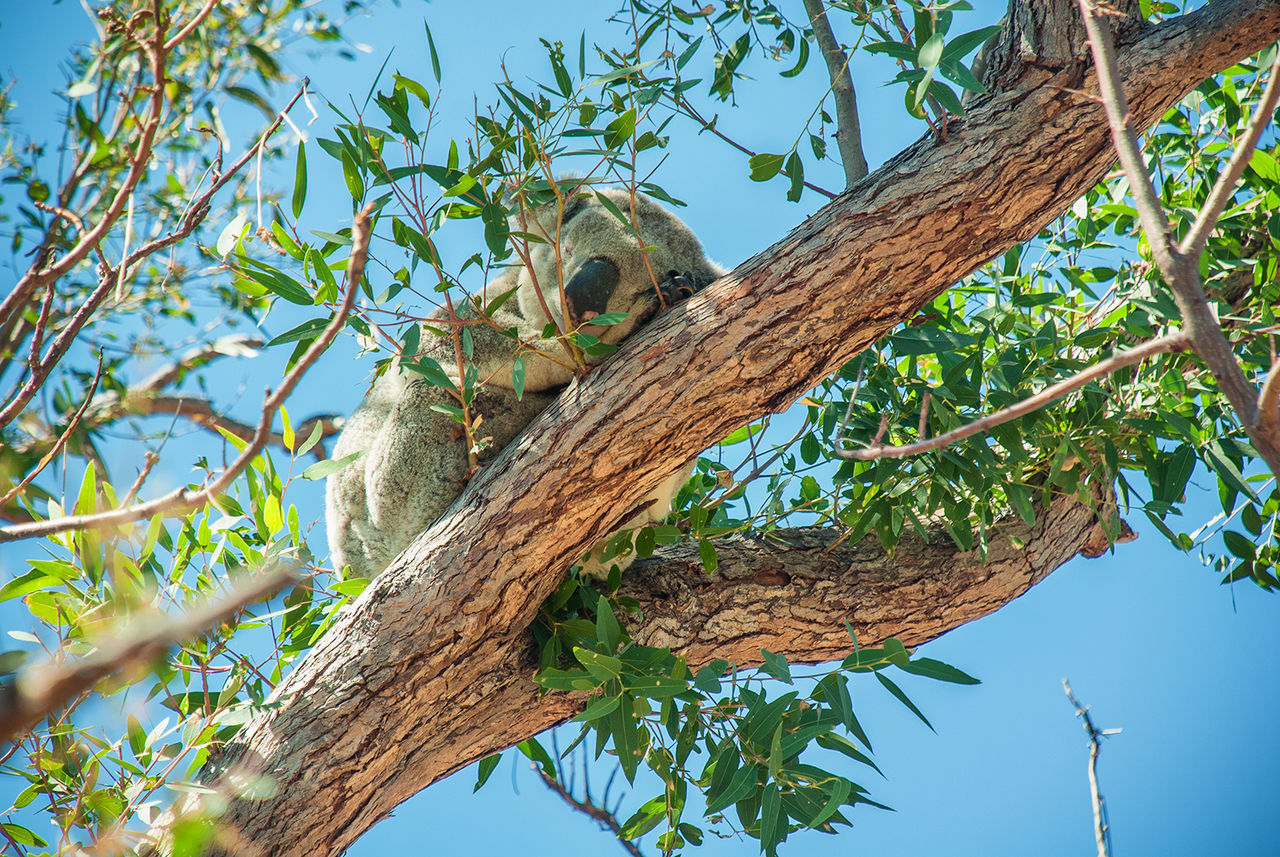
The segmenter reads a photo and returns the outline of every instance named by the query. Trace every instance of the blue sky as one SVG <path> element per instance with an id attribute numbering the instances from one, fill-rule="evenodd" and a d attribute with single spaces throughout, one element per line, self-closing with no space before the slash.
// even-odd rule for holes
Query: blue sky
<path id="1" fill-rule="evenodd" d="M 1059 686 L 1066 676 L 1101 726 L 1124 728 L 1104 744 L 1100 769 L 1118 854 L 1276 854 L 1280 823 L 1271 809 L 1280 755 L 1274 712 L 1280 697 L 1280 636 L 1276 600 L 1247 583 L 1228 589 L 1193 557 L 1178 554 L 1136 514 L 1128 516 L 1141 538 L 1098 560 L 1075 559 L 1018 601 L 923 648 L 923 653 L 958 666 L 983 680 L 979 687 L 959 687 L 903 677 L 903 684 L 937 729 L 934 735 L 874 683 L 853 689 L 860 718 L 870 733 L 885 780 L 855 776 L 897 812 L 856 811 L 853 829 L 833 838 L 810 833 L 791 839 L 782 853 L 816 855 L 1028 853 L 1069 856 L 1093 853 L 1084 734 Z M 445 70 L 440 139 L 463 135 L 473 91 L 485 102 L 500 59 L 517 75 L 542 72 L 539 36 L 575 44 L 581 29 L 601 40 L 613 35 L 599 22 L 608 5 L 582 2 L 542 4 L 553 13 L 536 19 L 524 3 L 427 4 L 406 0 L 350 27 L 352 39 L 374 46 L 356 62 L 282 56 L 295 74 L 309 74 L 319 95 L 339 105 L 362 100 L 394 40 L 389 69 L 428 79 L 422 20 L 428 18 Z M 350 854 L 622 854 L 609 835 L 560 805 L 527 769 L 525 761 L 508 757 L 483 791 L 473 796 L 471 768 L 409 800 L 352 848 Z M 682 214 L 714 257 L 730 266 L 769 246 L 819 206 L 813 194 L 797 206 L 784 202 L 781 186 L 748 183 L 744 159 L 714 138 L 677 125 L 660 181 L 690 203 Z M 46 93 L 59 82 L 53 63 L 69 41 L 88 32 L 78 5 L 7 2 L 0 16 L 0 68 L 18 77 L 16 120 L 40 127 L 56 109 Z M 813 104 L 762 69 L 757 80 L 741 87 L 738 111 L 726 111 L 720 126 L 758 151 L 786 151 Z M 872 168 L 923 132 L 901 109 L 901 89 L 880 87 L 883 68 L 854 67 Z M 372 359 L 357 362 L 354 344 L 345 340 L 295 394 L 294 417 L 319 409 L 348 412 L 358 403 Z M 337 170 L 310 147 L 313 195 L 303 221 L 308 228 L 331 229 L 350 216 L 340 196 L 313 196 L 323 185 L 342 186 Z M 754 841 L 730 839 L 689 851 L 709 856 L 757 854 Z M 251 363 L 239 411 L 251 413 L 266 371 Z M 1187 511 L 1189 521 L 1214 514 L 1217 502 L 1203 490 Z M 12 574 L 27 552 L 8 545 L 0 553 L 0 569 Z M 306 520 L 322 517 L 318 495 L 295 497 Z M 972 28 L 992 22 L 1000 13 L 988 2 L 973 14 Z M 265 331 L 274 336 L 294 323 L 285 316 L 268 318 Z M 809 174 L 831 188 L 841 184 L 836 169 Z M 812 62 L 806 93 L 816 93 L 820 64 Z M 331 118 L 325 111 L 310 133 L 325 137 Z M 650 793 L 642 787 L 624 814 Z"/>

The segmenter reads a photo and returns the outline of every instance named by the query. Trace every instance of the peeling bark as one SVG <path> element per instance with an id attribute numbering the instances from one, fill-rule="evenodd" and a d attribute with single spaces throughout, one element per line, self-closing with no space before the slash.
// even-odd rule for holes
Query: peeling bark
<path id="1" fill-rule="evenodd" d="M 471 484 L 455 506 L 372 584 L 350 611 L 276 690 L 277 707 L 247 727 L 227 760 L 259 769 L 276 780 L 279 792 L 272 800 L 233 801 L 224 819 L 237 840 L 276 854 L 338 854 L 398 803 L 453 770 L 572 716 L 580 701 L 561 695 L 538 700 L 529 677 L 533 662 L 525 629 L 567 566 L 677 466 L 745 422 L 784 407 L 965 274 L 1036 232 L 1103 176 L 1114 160 L 1101 106 L 1076 90 L 1094 91 L 1086 65 L 1073 63 L 1058 73 L 1020 77 L 1017 87 L 985 97 L 943 140 L 921 139 L 760 255 L 658 320 L 556 403 Z M 1098 550 L 1089 521 L 1055 506 L 1051 527 L 983 567 L 967 556 L 905 543 L 891 559 L 857 546 L 822 555 L 808 533 L 779 555 L 721 552 L 725 575 L 711 582 L 661 565 L 640 569 L 628 583 L 646 605 L 645 639 L 679 647 L 693 662 L 715 654 L 749 663 L 762 645 L 802 662 L 842 655 L 840 618 L 852 617 L 868 643 L 893 633 L 912 646 L 1003 604 L 1078 550 Z M 1149 125 L 1198 82 L 1280 38 L 1280 4 L 1272 0 L 1218 0 L 1207 8 L 1157 27 L 1136 29 L 1120 47 L 1121 67 L 1136 120 Z"/>

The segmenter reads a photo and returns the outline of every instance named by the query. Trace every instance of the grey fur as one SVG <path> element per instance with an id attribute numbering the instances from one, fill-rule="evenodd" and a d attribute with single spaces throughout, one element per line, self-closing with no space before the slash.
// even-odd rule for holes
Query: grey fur
<path id="1" fill-rule="evenodd" d="M 457 404 L 446 392 L 394 363 L 377 382 L 346 426 L 332 453 L 336 459 L 365 449 L 366 454 L 327 479 L 326 516 L 334 567 L 350 564 L 354 576 L 373 577 L 433 523 L 460 494 L 467 478 L 468 452 L 460 424 L 430 406 Z M 659 308 L 658 291 L 668 303 L 711 282 L 724 271 L 706 258 L 694 234 L 678 219 L 649 198 L 637 194 L 634 214 L 644 243 L 593 195 L 581 195 L 566 204 L 559 230 L 559 252 L 572 323 L 581 324 L 601 313 L 623 312 L 629 315 L 621 324 L 585 330 L 614 345 L 652 317 Z M 514 329 L 524 344 L 526 371 L 523 399 L 517 399 L 512 386 L 511 368 L 521 345 L 487 324 L 468 325 L 474 344 L 472 363 L 484 385 L 471 407 L 483 417 L 477 434 L 489 440 L 481 452 L 482 461 L 503 448 L 574 379 L 574 371 L 560 342 L 539 338 L 548 321 L 544 301 L 558 326 L 562 323 L 554 207 L 548 206 L 512 224 L 512 229 L 546 236 L 547 243 L 530 243 L 532 275 L 524 265 L 510 267 L 485 287 L 489 300 L 516 287 L 516 295 L 492 314 L 499 328 Z M 619 529 L 630 529 L 665 517 L 676 492 L 691 473 L 692 461 L 650 495 L 653 502 Z M 433 339 L 418 356 L 435 359 L 455 383 L 459 381 L 451 337 L 423 334 Z M 606 564 L 597 559 L 602 539 L 585 566 L 587 573 L 606 574 L 611 563 L 630 564 L 626 558 Z M 630 211 L 630 196 L 624 190 L 600 190 L 622 212 Z M 464 317 L 475 315 L 468 305 L 458 313 Z"/>

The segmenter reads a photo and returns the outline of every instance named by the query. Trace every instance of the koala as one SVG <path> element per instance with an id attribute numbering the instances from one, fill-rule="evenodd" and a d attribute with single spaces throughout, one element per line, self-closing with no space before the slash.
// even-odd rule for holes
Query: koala
<path id="1" fill-rule="evenodd" d="M 576 368 L 562 342 L 541 337 L 549 322 L 564 333 L 564 325 L 614 345 L 650 320 L 660 308 L 695 292 L 719 277 L 724 270 L 706 258 L 697 239 L 684 223 L 649 198 L 619 189 L 597 190 L 621 212 L 633 214 L 640 238 L 591 192 L 576 194 L 566 202 L 558 222 L 554 204 L 512 217 L 511 230 L 542 236 L 546 243 L 530 241 L 528 265 L 513 265 L 485 286 L 486 301 L 513 290 L 515 294 L 490 315 L 495 325 L 479 322 L 466 325 L 474 347 L 466 371 L 478 384 L 478 392 L 470 405 L 480 461 L 492 457 L 526 427 L 574 379 Z M 332 451 L 335 459 L 364 450 L 364 455 L 328 478 L 326 497 L 327 532 L 335 568 L 349 564 L 355 576 L 374 577 L 447 509 L 462 491 L 473 469 L 462 424 L 436 407 L 458 407 L 456 398 L 401 365 L 403 358 L 388 368 L 350 419 Z M 440 310 L 427 319 L 423 327 L 443 331 L 415 357 L 434 359 L 457 386 L 461 381 L 447 314 Z M 674 496 L 692 472 L 692 462 L 654 491 L 645 509 L 620 527 L 620 532 L 666 517 Z M 587 574 L 606 575 L 611 566 L 602 559 L 608 538 L 594 546 L 583 566 Z M 524 395 L 516 396 L 511 370 L 517 355 L 525 361 Z M 590 320 L 605 314 L 626 314 L 619 324 L 592 326 Z M 469 302 L 457 311 L 463 320 L 476 318 L 477 312 Z M 561 306 L 561 278 L 568 306 Z M 588 364 L 603 359 L 587 355 Z"/>

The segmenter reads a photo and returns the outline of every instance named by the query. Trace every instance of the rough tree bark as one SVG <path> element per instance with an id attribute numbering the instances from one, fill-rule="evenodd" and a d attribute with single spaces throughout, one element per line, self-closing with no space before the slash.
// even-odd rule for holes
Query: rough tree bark
<path id="1" fill-rule="evenodd" d="M 618 355 L 570 390 L 471 484 L 453 508 L 372 584 L 351 610 L 277 689 L 277 707 L 250 725 L 225 760 L 261 771 L 276 780 L 279 795 L 269 800 L 233 801 L 224 819 L 234 839 L 274 854 L 337 854 L 401 801 L 450 772 L 572 716 L 581 700 L 534 694 L 526 628 L 571 561 L 619 521 L 651 486 L 734 428 L 765 413 L 780 410 L 956 280 L 1038 230 L 1102 177 L 1115 160 L 1088 64 L 1077 59 L 1056 69 L 1040 67 L 972 105 L 969 117 L 951 123 L 946 140 L 921 139 L 767 250 L 631 339 Z M 802 663 L 843 655 L 838 618 L 850 618 L 867 643 L 892 633 L 915 645 L 1003 603 L 1083 547 L 1095 546 L 1081 509 L 1055 506 L 1021 554 L 1012 551 L 986 567 L 943 549 L 906 546 L 890 561 L 853 546 L 813 567 L 799 548 L 763 560 L 751 541 L 725 543 L 719 578 L 710 581 L 651 566 L 629 582 L 646 604 L 646 639 L 675 646 L 694 663 L 715 653 L 749 664 L 761 644 Z M 1156 27 L 1130 26 L 1120 41 L 1121 67 L 1134 115 L 1145 128 L 1199 81 L 1280 38 L 1280 4 L 1273 0 L 1218 0 L 1206 8 Z"/>

